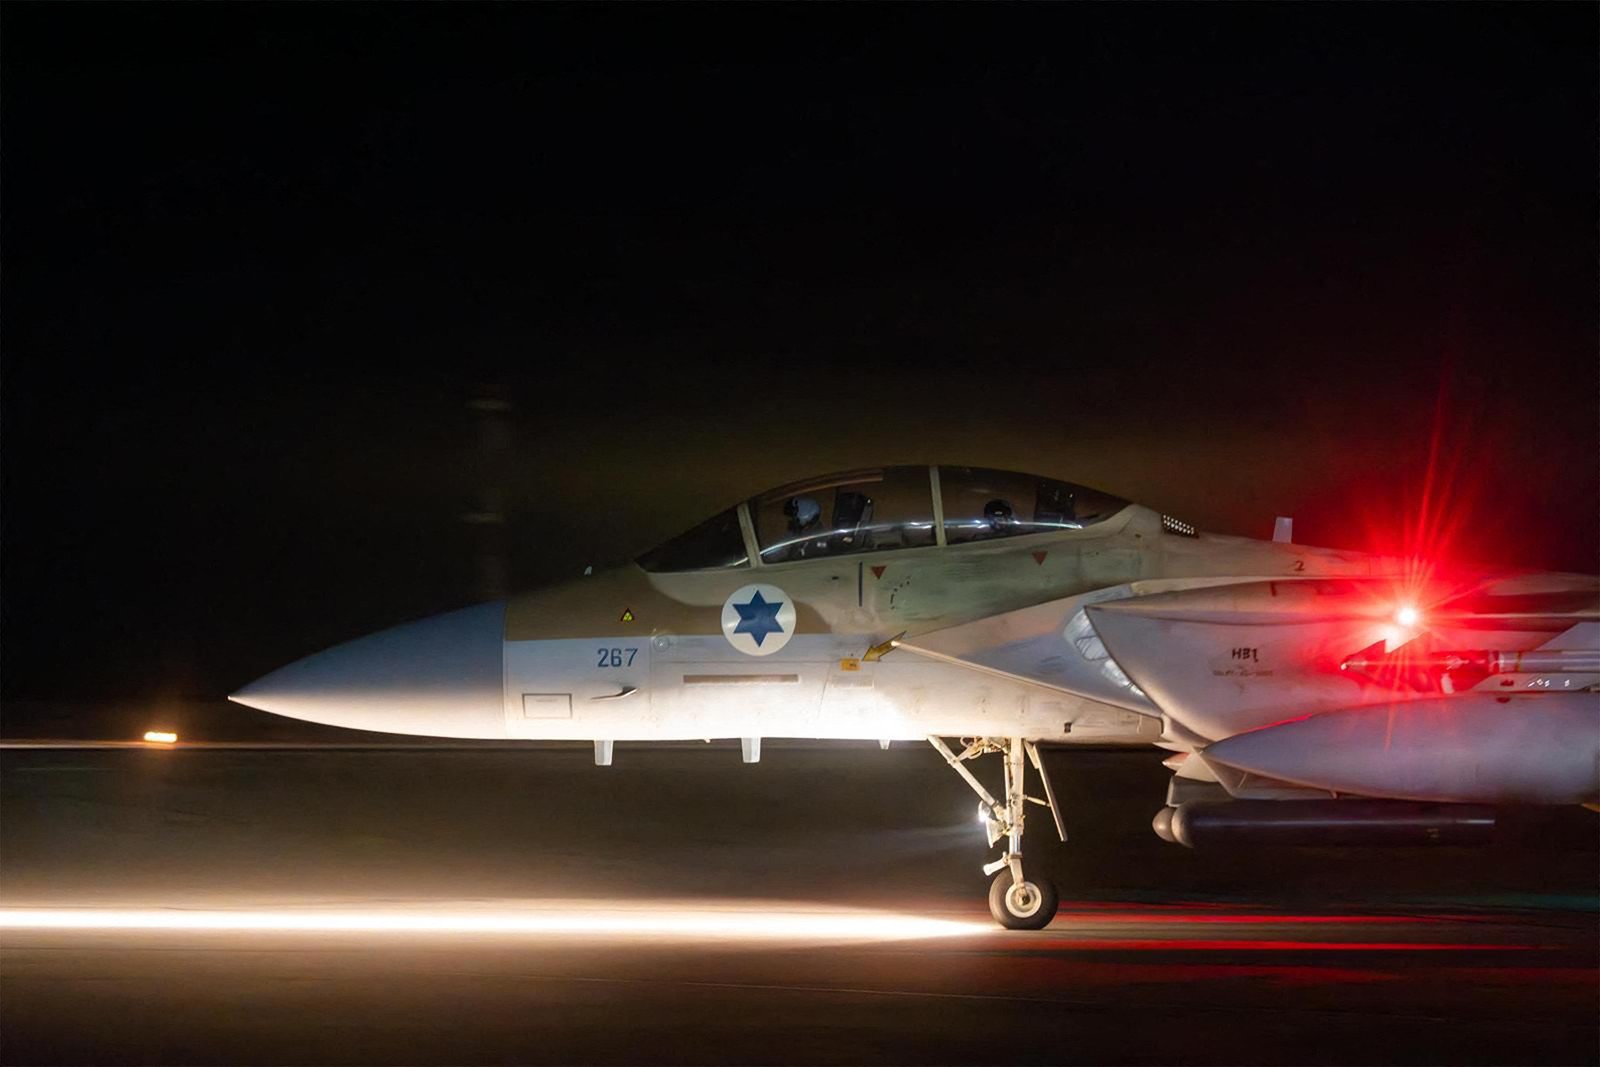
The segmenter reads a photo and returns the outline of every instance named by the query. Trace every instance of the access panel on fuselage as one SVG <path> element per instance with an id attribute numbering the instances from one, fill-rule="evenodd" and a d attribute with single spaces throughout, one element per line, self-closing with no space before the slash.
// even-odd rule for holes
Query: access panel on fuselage
<path id="1" fill-rule="evenodd" d="M 586 740 L 647 736 L 649 716 L 650 642 L 638 635 L 573 639 L 506 641 L 504 658 L 506 735 L 513 738 Z"/>
<path id="2" fill-rule="evenodd" d="M 778 651 L 758 657 L 742 653 L 720 635 L 662 635 L 653 640 L 651 676 L 652 709 L 663 738 L 815 737 L 819 706 L 827 679 L 835 640 L 831 635 L 797 635 Z"/>

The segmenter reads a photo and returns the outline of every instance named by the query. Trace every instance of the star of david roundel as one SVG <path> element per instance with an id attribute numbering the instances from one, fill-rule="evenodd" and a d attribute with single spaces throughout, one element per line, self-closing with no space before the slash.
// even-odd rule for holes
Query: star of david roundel
<path id="1" fill-rule="evenodd" d="M 794 633 L 796 618 L 795 606 L 791 598 L 778 587 L 766 584 L 751 584 L 736 590 L 724 603 L 721 618 L 724 635 L 735 649 L 750 655 L 761 656 L 772 654 L 782 648 Z"/>

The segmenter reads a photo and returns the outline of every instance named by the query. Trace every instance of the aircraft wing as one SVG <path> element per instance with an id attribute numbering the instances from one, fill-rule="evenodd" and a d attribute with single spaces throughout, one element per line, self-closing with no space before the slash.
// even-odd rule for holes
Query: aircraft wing
<path id="1" fill-rule="evenodd" d="M 1136 595 L 1132 584 L 1124 584 L 995 615 L 894 642 L 896 649 L 1158 718 L 1161 712 L 1131 681 L 1111 657 L 1086 614 L 1085 607 Z"/>

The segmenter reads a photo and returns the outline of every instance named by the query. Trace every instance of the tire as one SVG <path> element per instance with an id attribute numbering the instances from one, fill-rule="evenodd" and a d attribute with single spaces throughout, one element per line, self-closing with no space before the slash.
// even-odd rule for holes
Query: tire
<path id="1" fill-rule="evenodd" d="M 1055 916 L 1059 902 L 1056 888 L 1050 880 L 1034 877 L 1021 882 L 1020 892 L 1015 892 L 1011 872 L 1003 870 L 996 876 L 989 893 L 989 907 L 994 919 L 1002 926 L 1008 929 L 1038 930 L 1047 926 Z"/>

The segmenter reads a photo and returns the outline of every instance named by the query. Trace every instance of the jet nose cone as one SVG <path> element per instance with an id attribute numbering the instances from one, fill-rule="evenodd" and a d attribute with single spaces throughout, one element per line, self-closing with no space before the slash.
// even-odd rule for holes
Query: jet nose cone
<path id="1" fill-rule="evenodd" d="M 331 725 L 384 732 L 456 737 L 505 737 L 503 694 L 504 600 L 430 617 L 348 642 L 283 667 L 233 693 L 229 699 L 271 713 Z"/>

